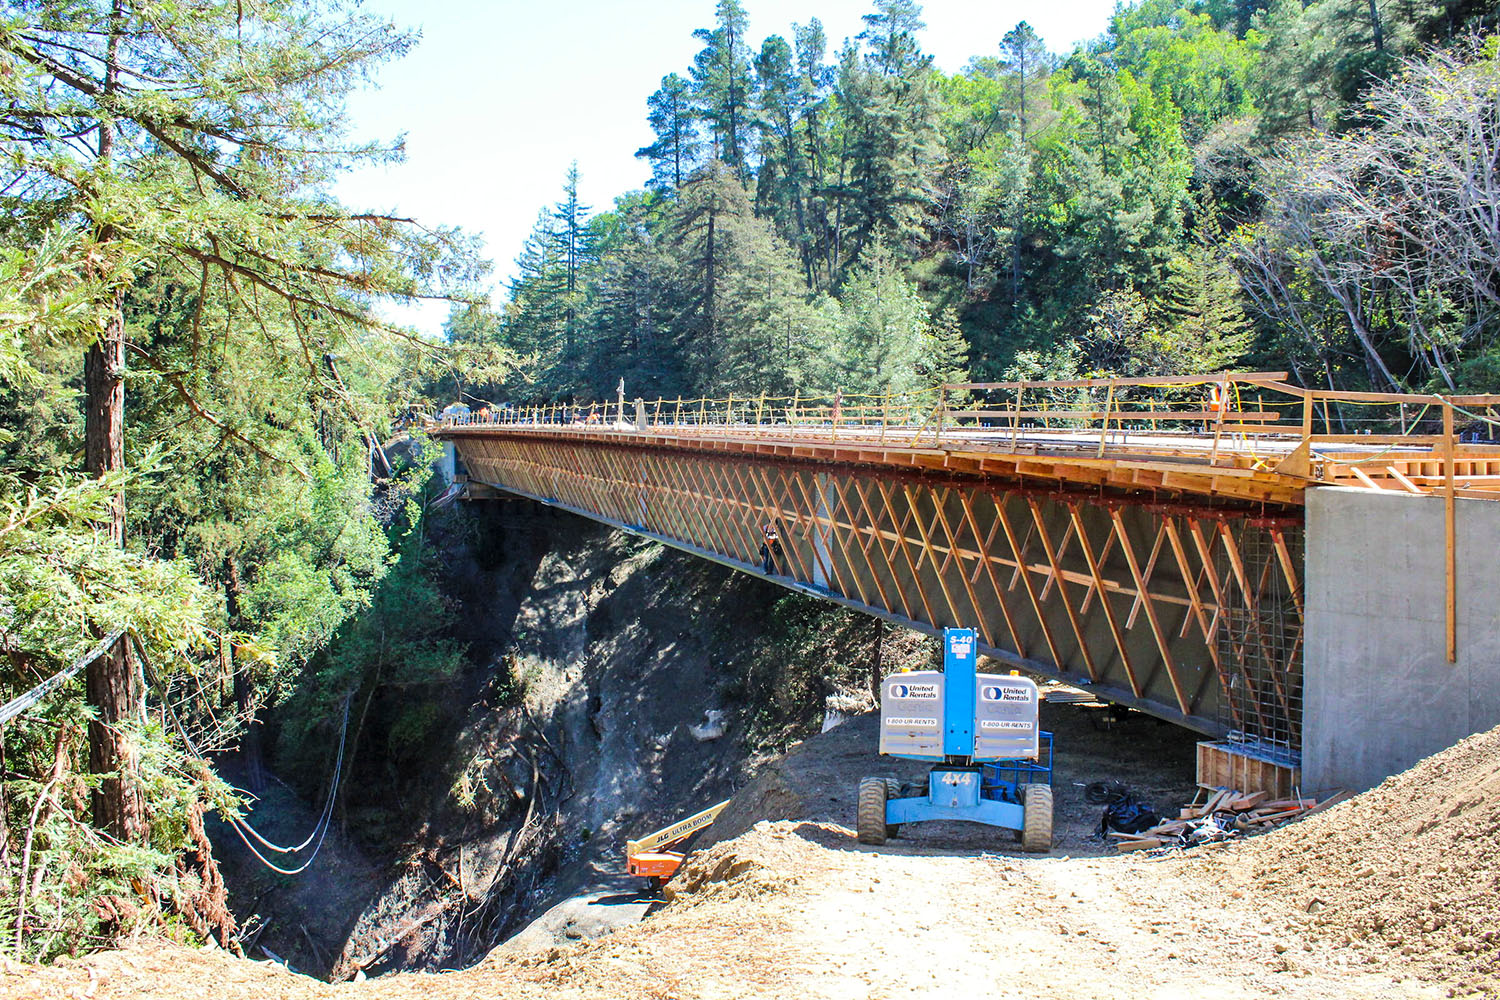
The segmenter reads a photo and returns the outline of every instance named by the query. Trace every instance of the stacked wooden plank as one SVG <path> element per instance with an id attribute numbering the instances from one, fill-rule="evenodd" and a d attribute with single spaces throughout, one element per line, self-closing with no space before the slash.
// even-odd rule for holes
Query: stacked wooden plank
<path id="1" fill-rule="evenodd" d="M 1117 849 L 1122 852 L 1169 847 L 1184 847 L 1261 833 L 1324 810 L 1350 797 L 1350 793 L 1339 791 L 1319 799 L 1310 797 L 1274 799 L 1265 791 L 1249 793 L 1223 788 L 1211 789 L 1201 788 L 1193 801 L 1180 809 L 1178 818 L 1166 820 L 1147 830 L 1137 833 L 1109 832 L 1108 837 L 1117 842 Z"/>

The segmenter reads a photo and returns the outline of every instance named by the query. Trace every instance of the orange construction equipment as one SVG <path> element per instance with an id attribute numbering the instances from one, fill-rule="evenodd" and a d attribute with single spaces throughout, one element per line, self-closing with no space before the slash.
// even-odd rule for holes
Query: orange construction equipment
<path id="1" fill-rule="evenodd" d="M 696 832 L 708 826 L 730 804 L 728 799 L 709 808 L 650 834 L 639 840 L 626 841 L 627 874 L 647 878 L 658 887 L 670 879 L 680 866 L 685 857 L 684 853 L 662 849 L 682 841 Z"/>

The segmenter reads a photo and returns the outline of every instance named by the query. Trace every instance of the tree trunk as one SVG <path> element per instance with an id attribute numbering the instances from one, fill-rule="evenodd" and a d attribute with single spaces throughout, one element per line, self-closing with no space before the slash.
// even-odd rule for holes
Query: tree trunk
<path id="1" fill-rule="evenodd" d="M 121 294 L 116 292 L 113 304 L 113 314 L 98 342 L 87 351 L 84 361 L 85 421 L 85 468 L 90 475 L 99 476 L 124 469 L 124 384 L 125 352 Z M 125 536 L 125 507 L 123 491 L 114 498 L 109 521 L 105 526 L 111 541 L 117 546 L 123 545 Z"/>
<path id="2" fill-rule="evenodd" d="M 123 637 L 115 647 L 89 665 L 85 671 L 87 703 L 96 711 L 88 729 L 90 770 L 104 776 L 92 795 L 93 823 L 121 841 L 139 840 L 146 831 L 144 799 L 138 776 L 138 755 L 131 729 L 144 722 L 144 686 L 140 675 L 133 669 L 128 638 Z M 97 477 L 124 469 L 124 399 L 125 345 L 122 289 L 113 291 L 109 319 L 97 343 L 87 350 L 84 361 L 85 429 L 85 464 L 87 473 Z M 104 90 L 114 91 L 117 80 L 116 51 L 124 25 L 124 0 L 112 0 Z M 113 500 L 106 530 L 115 546 L 125 545 L 125 499 L 122 491 Z M 112 152 L 115 125 L 103 120 L 99 124 L 98 162 L 107 170 Z M 101 226 L 99 242 L 107 247 L 114 235 L 110 226 Z"/>
<path id="3" fill-rule="evenodd" d="M 144 800 L 137 773 L 139 762 L 132 729 L 144 721 L 144 698 L 139 675 L 132 667 L 128 638 L 123 640 L 88 666 L 85 672 L 87 701 L 96 711 L 96 717 L 89 722 L 89 764 L 92 774 L 104 776 L 92 795 L 93 824 L 121 841 L 141 840 L 146 828 Z"/>
<path id="4" fill-rule="evenodd" d="M 86 668 L 86 698 L 97 714 L 89 725 L 90 770 L 97 775 L 107 775 L 92 795 L 94 824 L 120 840 L 138 840 L 145 832 L 144 802 L 137 775 L 138 757 L 131 728 L 144 720 L 144 691 L 131 662 L 128 638 L 122 638 L 117 645 Z M 99 340 L 85 355 L 85 470 L 94 477 L 124 469 L 124 329 L 121 292 L 114 293 L 113 313 Z M 123 546 L 125 535 L 125 508 L 123 492 L 114 498 L 106 530 L 112 543 Z"/>
<path id="5" fill-rule="evenodd" d="M 1367 0 L 1368 9 L 1372 31 L 1372 43 L 1375 52 L 1384 52 L 1384 42 L 1383 27 L 1379 11 L 1375 0 Z"/>

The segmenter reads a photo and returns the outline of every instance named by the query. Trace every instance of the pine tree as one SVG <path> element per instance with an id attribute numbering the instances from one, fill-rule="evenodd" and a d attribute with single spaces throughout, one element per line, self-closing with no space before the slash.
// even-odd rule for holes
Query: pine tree
<path id="1" fill-rule="evenodd" d="M 656 135 L 656 142 L 638 150 L 635 155 L 648 160 L 652 168 L 651 187 L 661 191 L 676 190 L 682 186 L 685 177 L 700 165 L 701 141 L 697 121 L 700 112 L 693 102 L 691 84 L 674 72 L 662 78 L 660 87 L 648 100 L 648 123 Z"/>
<path id="2" fill-rule="evenodd" d="M 582 292 L 580 272 L 592 255 L 587 236 L 586 221 L 591 208 L 578 200 L 578 170 L 576 160 L 570 167 L 564 183 L 564 197 L 553 210 L 554 229 L 553 237 L 556 241 L 556 252 L 562 271 L 562 284 L 561 301 L 563 325 L 563 341 L 562 354 L 565 365 L 572 365 L 576 359 L 577 330 Z"/>
<path id="3" fill-rule="evenodd" d="M 1045 113 L 1045 80 L 1050 73 L 1052 60 L 1039 36 L 1027 22 L 1021 21 L 1003 37 L 1000 48 L 1002 64 L 1010 73 L 1008 92 L 1010 110 L 1015 120 L 1019 137 L 1023 145 L 1030 144 L 1039 125 L 1038 118 Z"/>
<path id="4" fill-rule="evenodd" d="M 927 340 L 917 368 L 930 386 L 967 382 L 970 377 L 969 357 L 970 347 L 964 334 L 956 311 L 950 307 L 942 309 L 928 327 Z"/>
<path id="5" fill-rule="evenodd" d="M 900 19 L 882 22 L 882 30 L 867 32 L 872 50 L 863 56 L 850 45 L 841 56 L 836 94 L 842 114 L 842 148 L 835 190 L 840 200 L 836 213 L 837 241 L 841 269 L 881 233 L 903 246 L 924 231 L 934 202 L 934 182 L 942 150 L 938 128 L 939 98 L 929 72 L 930 57 L 922 56 Z"/>
<path id="6" fill-rule="evenodd" d="M 524 360 L 526 372 L 532 383 L 528 394 L 540 399 L 555 400 L 566 388 L 566 370 L 571 361 L 565 354 L 566 266 L 559 251 L 564 242 L 559 230 L 555 210 L 543 209 L 515 261 L 516 273 L 510 288 L 510 300 L 504 314 L 505 344 Z"/>
<path id="7" fill-rule="evenodd" d="M 927 383 L 920 369 L 927 351 L 933 346 L 927 307 L 909 281 L 902 275 L 892 250 L 882 241 L 871 242 L 853 270 L 840 295 L 836 347 L 839 384 L 830 388 L 863 393 L 894 393 L 915 391 Z M 951 347 L 951 331 L 945 331 L 945 343 Z"/>
<path id="8" fill-rule="evenodd" d="M 696 56 L 690 74 L 694 83 L 695 102 L 714 139 L 714 156 L 733 170 L 742 183 L 749 177 L 754 93 L 750 53 L 746 39 L 748 16 L 739 0 L 717 0 L 715 28 L 695 30 L 694 34 L 705 46 Z"/>
<path id="9" fill-rule="evenodd" d="M 866 44 L 870 52 L 870 64 L 881 74 L 888 77 L 906 77 L 930 65 L 931 57 L 922 55 L 916 36 L 926 26 L 921 20 L 921 6 L 913 0 L 875 0 L 876 13 L 861 16 L 866 28 L 857 37 Z"/>

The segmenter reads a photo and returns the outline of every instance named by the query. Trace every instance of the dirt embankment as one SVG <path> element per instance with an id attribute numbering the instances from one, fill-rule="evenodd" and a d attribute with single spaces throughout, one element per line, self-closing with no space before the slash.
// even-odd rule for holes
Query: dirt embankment
<path id="1" fill-rule="evenodd" d="M 1222 870 L 1255 897 L 1274 897 L 1293 912 L 1298 935 L 1306 939 L 1354 951 L 1373 964 L 1408 965 L 1424 978 L 1448 984 L 1461 993 L 1500 997 L 1500 728 L 1474 736 L 1341 805 L 1215 859 L 1204 871 Z"/>
<path id="2" fill-rule="evenodd" d="M 1221 844 L 1186 855 L 1036 858 L 934 842 L 900 841 L 876 848 L 859 845 L 848 826 L 804 817 L 765 823 L 696 854 L 678 876 L 673 901 L 645 921 L 595 940 L 561 945 L 519 957 L 500 952 L 471 970 L 442 975 L 403 974 L 338 988 L 206 951 L 148 945 L 43 970 L 0 967 L 0 995 L 49 1000 L 85 994 L 105 1000 L 212 996 L 217 1000 L 311 1000 L 334 996 L 394 1000 L 456 1000 L 481 995 L 533 998 L 610 996 L 621 1000 L 768 997 L 802 1000 L 955 996 L 1089 1000 L 1110 996 L 1250 998 L 1434 998 L 1462 994 L 1494 996 L 1493 947 L 1460 947 L 1466 941 L 1494 942 L 1478 930 L 1493 919 L 1498 731 L 1476 737 L 1326 814 L 1253 841 Z M 1411 950 L 1357 930 L 1378 925 L 1407 935 Z M 855 729 L 808 741 L 833 752 Z M 869 770 L 876 758 L 847 759 L 853 770 Z"/>

